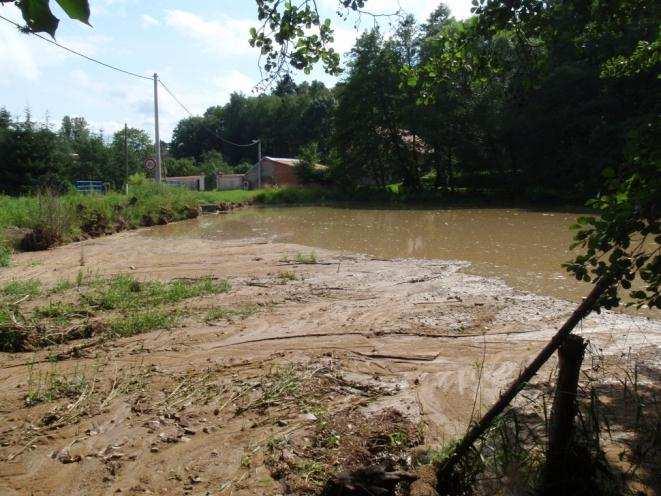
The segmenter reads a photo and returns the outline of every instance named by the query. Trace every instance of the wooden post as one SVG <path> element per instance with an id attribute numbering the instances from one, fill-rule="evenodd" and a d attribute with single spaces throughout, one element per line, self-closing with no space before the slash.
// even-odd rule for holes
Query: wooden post
<path id="1" fill-rule="evenodd" d="M 437 472 L 437 479 L 438 489 L 442 494 L 444 481 L 450 480 L 451 475 L 456 465 L 470 450 L 473 445 L 487 430 L 498 416 L 503 413 L 510 403 L 546 362 L 565 341 L 577 324 L 593 310 L 598 300 L 611 285 L 611 281 L 607 279 L 602 279 L 595 285 L 590 293 L 576 309 L 565 323 L 529 365 L 522 371 L 517 379 L 502 393 L 497 401 L 485 414 L 480 421 L 471 428 L 444 462 L 439 465 Z"/>
<path id="2" fill-rule="evenodd" d="M 559 369 L 551 416 L 549 432 L 549 443 L 542 491 L 542 495 L 569 494 L 565 491 L 571 489 L 567 485 L 569 476 L 573 469 L 570 456 L 575 428 L 575 419 L 578 412 L 577 391 L 581 365 L 583 361 L 586 344 L 581 336 L 571 335 L 565 341 L 558 351 Z"/>

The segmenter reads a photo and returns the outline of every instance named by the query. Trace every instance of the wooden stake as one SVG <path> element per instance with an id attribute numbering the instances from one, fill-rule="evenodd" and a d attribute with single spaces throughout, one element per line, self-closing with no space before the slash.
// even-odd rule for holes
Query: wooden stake
<path id="1" fill-rule="evenodd" d="M 507 407 L 517 395 L 565 341 L 567 337 L 581 320 L 591 313 L 599 299 L 611 285 L 610 280 L 600 280 L 594 287 L 590 293 L 576 309 L 565 323 L 529 365 L 498 399 L 496 403 L 489 409 L 479 422 L 470 429 L 444 463 L 440 464 L 437 471 L 437 483 L 439 491 L 442 491 L 444 481 L 450 480 L 450 476 L 458 462 L 467 455 L 473 445 L 488 429 L 494 421 Z"/>
<path id="2" fill-rule="evenodd" d="M 552 410 L 549 433 L 549 440 L 542 494 L 547 495 L 560 494 L 568 488 L 564 487 L 573 468 L 569 457 L 575 430 L 575 419 L 578 412 L 577 391 L 581 365 L 583 361 L 586 344 L 581 336 L 569 335 L 558 351 L 559 370 Z"/>

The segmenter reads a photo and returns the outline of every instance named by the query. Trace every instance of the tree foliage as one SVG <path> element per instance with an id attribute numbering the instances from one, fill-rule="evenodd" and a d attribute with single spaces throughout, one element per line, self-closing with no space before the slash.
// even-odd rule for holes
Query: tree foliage
<path id="1" fill-rule="evenodd" d="M 274 87 L 273 93 L 250 97 L 239 94 L 232 94 L 228 103 L 223 106 L 210 107 L 203 116 L 184 119 L 175 128 L 170 146 L 172 156 L 177 158 L 192 157 L 199 161 L 206 152 L 212 151 L 221 152 L 226 161 L 233 166 L 243 162 L 255 163 L 257 159 L 257 146 L 238 147 L 232 144 L 249 144 L 260 138 L 264 155 L 292 157 L 297 155 L 300 147 L 313 141 L 318 143 L 322 156 L 329 152 L 332 132 L 332 118 L 335 107 L 335 95 L 320 82 L 298 84 L 286 77 Z"/>
<path id="2" fill-rule="evenodd" d="M 49 0 L 2 0 L 2 3 L 13 3 L 19 8 L 26 23 L 26 30 L 32 32 L 46 32 L 54 38 L 59 24 L 59 20 L 52 12 L 49 4 Z M 88 0 L 55 0 L 62 9 L 70 18 L 84 23 L 89 25 L 90 13 L 90 9 Z"/>
<path id="3" fill-rule="evenodd" d="M 126 166 L 124 148 L 124 130 L 115 133 L 110 140 L 101 133 L 92 132 L 84 118 L 64 116 L 59 130 L 53 131 L 50 125 L 33 122 L 29 109 L 22 120 L 12 118 L 6 110 L 0 108 L 0 193 L 12 194 L 31 193 L 45 186 L 65 191 L 77 180 L 100 180 L 118 188 L 126 181 Z M 128 174 L 142 171 L 144 159 L 151 154 L 152 146 L 150 137 L 142 130 L 129 128 L 127 134 Z"/>

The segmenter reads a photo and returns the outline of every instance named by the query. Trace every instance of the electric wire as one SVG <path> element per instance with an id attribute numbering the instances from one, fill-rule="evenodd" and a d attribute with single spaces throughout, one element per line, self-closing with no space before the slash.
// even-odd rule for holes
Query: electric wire
<path id="1" fill-rule="evenodd" d="M 81 57 L 87 60 L 108 68 L 133 77 L 148 80 L 153 80 L 152 77 L 142 75 L 123 69 L 101 61 L 70 48 L 37 33 L 33 31 L 27 31 L 27 34 L 30 34 L 50 44 L 58 47 L 66 51 Z M 0 18 L 8 23 L 13 25 L 23 32 L 25 28 L 19 24 L 1 15 Z"/>
<path id="2" fill-rule="evenodd" d="M 107 68 L 136 78 L 153 81 L 153 77 L 141 75 L 106 63 L 77 51 L 39 34 L 33 31 L 25 31 L 25 27 L 1 15 L 0 19 L 14 26 L 26 34 L 30 34 L 50 44 L 60 48 L 70 53 Z M 221 136 L 214 130 L 205 125 L 202 125 L 211 133 L 222 142 L 240 148 L 246 148 L 254 146 L 258 141 L 255 141 L 248 144 L 242 144 L 236 143 Z M 194 117 L 194 115 L 168 87 L 159 77 L 158 82 L 173 99 L 189 116 Z"/>
<path id="3" fill-rule="evenodd" d="M 213 134 L 216 138 L 225 143 L 236 147 L 245 148 L 253 147 L 258 141 L 254 141 L 248 144 L 242 144 L 236 143 L 221 136 L 213 129 L 207 126 L 203 122 L 202 126 L 208 131 Z M 165 90 L 182 109 L 191 117 L 196 117 L 167 86 L 159 77 L 158 82 Z"/>

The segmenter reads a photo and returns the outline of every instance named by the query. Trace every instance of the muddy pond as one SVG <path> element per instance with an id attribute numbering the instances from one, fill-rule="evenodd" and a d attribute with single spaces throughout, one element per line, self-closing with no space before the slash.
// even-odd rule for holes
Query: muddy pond
<path id="1" fill-rule="evenodd" d="M 573 236 L 569 228 L 579 214 L 564 212 L 544 212 L 516 209 L 382 209 L 323 207 L 280 207 L 276 208 L 251 208 L 224 215 L 206 215 L 194 220 L 153 229 L 152 235 L 161 237 L 202 237 L 207 239 L 230 240 L 261 238 L 272 241 L 294 243 L 314 247 L 363 253 L 380 258 L 411 258 L 461 260 L 469 261 L 472 265 L 468 271 L 480 275 L 502 278 L 515 288 L 569 300 L 579 300 L 589 290 L 588 285 L 576 281 L 561 268 L 561 264 L 571 258 L 569 247 Z"/>

